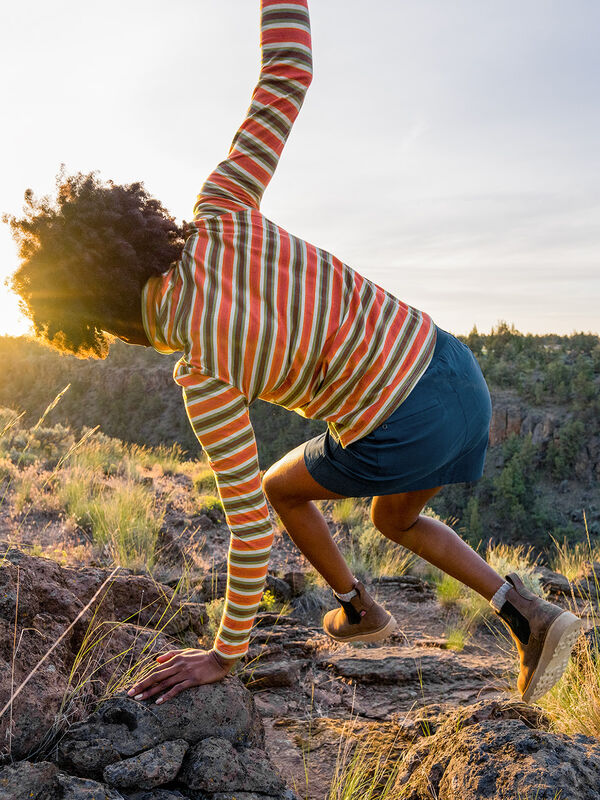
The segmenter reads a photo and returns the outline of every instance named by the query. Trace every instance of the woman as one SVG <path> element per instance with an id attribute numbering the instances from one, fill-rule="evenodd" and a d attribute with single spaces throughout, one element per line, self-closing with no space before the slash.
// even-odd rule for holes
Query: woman
<path id="1" fill-rule="evenodd" d="M 525 699 L 537 698 L 559 678 L 581 624 L 577 617 L 528 593 L 514 574 L 504 580 L 442 522 L 419 515 L 425 504 L 445 484 L 480 479 L 487 446 L 491 407 L 487 385 L 470 350 L 421 311 L 405 304 L 328 253 L 286 232 L 259 212 L 260 203 L 313 76 L 308 0 L 262 0 L 262 68 L 247 116 L 235 136 L 229 155 L 206 180 L 195 206 L 193 223 L 181 258 L 168 269 L 166 254 L 177 231 L 161 207 L 135 187 L 100 186 L 92 177 L 66 180 L 59 191 L 60 225 L 44 207 L 32 208 L 27 220 L 12 220 L 24 261 L 14 280 L 38 334 L 55 345 L 79 354 L 106 355 L 108 334 L 167 353 L 182 352 L 173 377 L 182 388 L 188 416 L 213 468 L 231 532 L 228 583 L 223 617 L 212 651 L 175 650 L 158 657 L 159 668 L 129 691 L 138 698 L 164 702 L 189 686 L 219 681 L 247 651 L 250 632 L 263 590 L 273 533 L 265 492 L 296 544 L 332 587 L 341 607 L 325 615 L 324 629 L 336 641 L 379 641 L 394 631 L 395 621 L 351 574 L 313 500 L 372 495 L 372 520 L 379 530 L 485 596 L 509 627 L 521 655 L 520 690 Z M 293 450 L 261 477 L 248 405 L 258 397 L 328 423 L 328 432 Z M 82 245 L 83 225 L 77 224 L 79 204 L 94 221 L 93 245 Z M 103 213 L 88 212 L 95 196 L 102 198 Z M 32 230 L 38 245 L 31 247 Z"/>

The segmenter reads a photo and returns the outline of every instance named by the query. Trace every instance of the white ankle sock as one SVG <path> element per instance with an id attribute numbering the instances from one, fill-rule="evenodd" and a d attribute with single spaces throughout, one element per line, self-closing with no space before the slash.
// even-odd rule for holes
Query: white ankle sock
<path id="1" fill-rule="evenodd" d="M 514 587 L 508 582 L 504 582 L 504 583 L 497 591 L 491 599 L 489 603 L 494 610 L 499 614 L 503 605 L 506 600 L 506 596 L 509 590 Z"/>
<path id="2" fill-rule="evenodd" d="M 357 590 L 353 588 L 350 592 L 342 594 L 333 592 L 335 593 L 338 598 L 344 601 L 348 601 L 357 594 Z"/>

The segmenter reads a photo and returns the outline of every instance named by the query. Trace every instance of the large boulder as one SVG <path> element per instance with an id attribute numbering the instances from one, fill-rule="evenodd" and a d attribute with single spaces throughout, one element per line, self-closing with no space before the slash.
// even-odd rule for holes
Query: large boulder
<path id="1" fill-rule="evenodd" d="M 192 603 L 182 603 L 172 589 L 158 584 L 148 576 L 136 576 L 125 570 L 111 579 L 91 606 L 74 625 L 70 627 L 110 574 L 108 569 L 62 567 L 50 559 L 31 556 L 11 545 L 0 550 L 0 708 L 9 702 L 14 690 L 36 669 L 23 689 L 13 701 L 12 714 L 6 713 L 0 718 L 0 740 L 5 744 L 0 751 L 0 759 L 22 759 L 48 743 L 56 731 L 57 719 L 81 719 L 89 702 L 101 697 L 107 684 L 127 672 L 131 665 L 149 659 L 184 640 L 194 647 L 203 631 L 204 605 Z M 176 643 L 168 637 L 175 634 L 179 637 Z"/>
<path id="2" fill-rule="evenodd" d="M 58 764 L 65 771 L 86 779 L 101 777 L 105 791 L 111 788 L 137 800 L 171 800 L 170 795 L 197 798 L 201 796 L 212 799 L 219 792 L 256 792 L 261 798 L 294 796 L 285 788 L 285 782 L 264 751 L 264 729 L 251 694 L 237 677 L 229 676 L 218 683 L 187 689 L 164 704 L 156 705 L 152 698 L 141 703 L 125 695 L 118 695 L 106 701 L 87 719 L 71 726 L 59 745 L 57 755 Z"/>
<path id="3" fill-rule="evenodd" d="M 58 746 L 58 761 L 61 767 L 80 775 L 97 775 L 119 759 L 131 757 L 167 741 L 182 740 L 192 744 L 211 736 L 218 736 L 236 745 L 262 747 L 264 743 L 264 729 L 251 694 L 236 677 L 230 676 L 217 683 L 189 688 L 163 704 L 157 706 L 152 698 L 141 702 L 124 695 L 117 695 L 103 703 L 100 708 L 85 720 L 73 724 Z"/>
<path id="4" fill-rule="evenodd" d="M 453 714 L 441 725 L 433 736 L 423 738 L 409 749 L 396 781 L 395 790 L 404 800 L 429 800 L 433 797 L 443 800 L 514 800 L 518 798 L 535 798 L 539 800 L 555 800 L 561 796 L 573 800 L 597 800 L 599 796 L 600 776 L 600 742 L 580 734 L 573 737 L 549 732 L 544 716 L 522 703 L 484 702 L 463 709 Z"/>

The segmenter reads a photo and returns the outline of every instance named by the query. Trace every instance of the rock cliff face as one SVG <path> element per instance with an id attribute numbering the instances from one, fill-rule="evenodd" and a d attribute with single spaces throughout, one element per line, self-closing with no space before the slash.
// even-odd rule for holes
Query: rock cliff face
<path id="1" fill-rule="evenodd" d="M 568 418 L 568 414 L 557 407 L 541 409 L 532 407 L 526 404 L 513 392 L 496 390 L 492 392 L 492 419 L 490 427 L 490 448 L 501 444 L 513 434 L 523 437 L 531 433 L 533 445 L 540 446 L 543 451 L 548 444 L 559 435 L 560 428 Z M 585 441 L 578 454 L 574 470 L 574 477 L 580 482 L 587 485 L 600 481 L 600 432 L 591 430 L 586 433 Z"/>
<path id="2" fill-rule="evenodd" d="M 516 395 L 506 392 L 493 392 L 492 397 L 492 419 L 490 429 L 490 447 L 500 444 L 513 434 L 523 436 L 531 432 L 533 444 L 541 444 L 547 442 L 552 438 L 560 419 L 556 411 L 532 409 L 522 403 Z"/>

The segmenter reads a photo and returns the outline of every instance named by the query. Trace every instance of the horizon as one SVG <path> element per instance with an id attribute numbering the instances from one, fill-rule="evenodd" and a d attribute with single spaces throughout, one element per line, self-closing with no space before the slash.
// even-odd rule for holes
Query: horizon
<path id="1" fill-rule="evenodd" d="M 315 66 L 314 80 L 261 208 L 265 215 L 294 234 L 328 251 L 403 301 L 427 312 L 440 327 L 460 335 L 491 330 L 503 321 L 525 335 L 600 333 L 600 160 L 597 147 L 600 113 L 594 78 L 600 68 L 595 32 L 600 22 L 600 6 L 581 0 L 574 9 L 534 0 L 524 8 L 515 0 L 485 10 L 474 0 L 461 0 L 450 8 L 440 0 L 427 4 L 386 2 L 366 14 L 358 0 L 332 0 L 325 6 L 312 1 L 311 12 Z M 35 30 L 27 23 L 31 7 L 11 6 L 0 25 L 0 59 L 7 82 L 2 132 L 3 180 L 0 185 L 0 212 L 19 214 L 26 187 L 41 195 L 50 194 L 61 162 L 69 173 L 98 170 L 102 178 L 124 183 L 140 180 L 179 219 L 190 219 L 193 201 L 205 177 L 224 156 L 248 106 L 258 73 L 259 2 L 230 0 L 230 9 L 211 0 L 179 0 L 168 9 L 154 0 L 123 5 L 109 0 L 100 8 L 83 8 L 71 0 L 63 0 L 52 8 L 39 5 Z M 16 299 L 5 290 L 0 308 L 0 334 L 25 335 L 27 326 L 17 311 Z M 18 265 L 7 225 L 0 226 L 0 278 L 5 279 Z M 203 102 L 190 102 L 196 86 Z"/>

